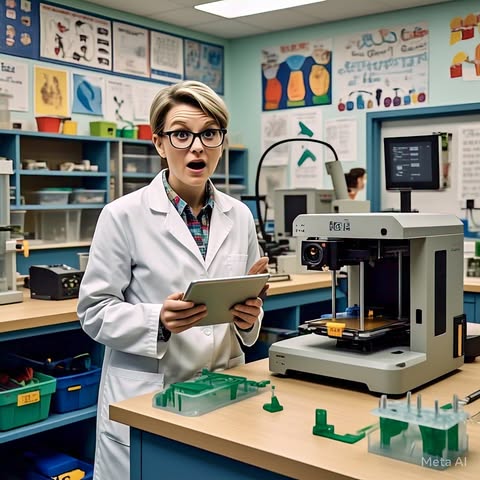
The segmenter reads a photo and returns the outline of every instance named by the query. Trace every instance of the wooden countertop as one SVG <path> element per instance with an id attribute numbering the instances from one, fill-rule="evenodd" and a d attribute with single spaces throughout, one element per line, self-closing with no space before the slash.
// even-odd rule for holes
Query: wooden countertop
<path id="1" fill-rule="evenodd" d="M 31 299 L 29 290 L 23 289 L 24 301 L 20 303 L 4 305 L 0 305 L 0 333 L 37 327 L 60 324 L 79 320 L 76 313 L 77 299 L 59 300 L 59 301 Z"/>
<path id="2" fill-rule="evenodd" d="M 255 381 L 270 379 L 275 386 L 278 400 L 284 407 L 284 411 L 271 414 L 262 409 L 263 404 L 270 401 L 270 391 L 268 387 L 258 395 L 198 417 L 186 417 L 152 407 L 152 393 L 110 405 L 110 418 L 136 428 L 298 479 L 341 479 L 382 480 L 402 476 L 403 480 L 431 479 L 476 480 L 480 469 L 480 424 L 468 422 L 469 452 L 465 465 L 453 466 L 442 472 L 368 453 L 367 438 L 352 445 L 312 435 L 316 408 L 327 408 L 327 422 L 335 426 L 335 432 L 339 434 L 352 433 L 361 428 L 376 422 L 377 418 L 370 413 L 378 404 L 378 398 L 367 393 L 361 393 L 297 379 L 274 377 L 268 372 L 268 360 L 260 360 L 229 370 L 228 373 L 244 376 Z M 476 364 L 467 364 L 453 375 L 422 390 L 422 405 L 426 408 L 433 408 L 434 400 L 438 399 L 441 405 L 450 402 L 454 393 L 462 397 L 478 389 L 480 367 Z M 474 403 L 465 409 L 473 414 L 479 410 L 480 403 Z"/>
<path id="3" fill-rule="evenodd" d="M 476 293 L 480 293 L 480 278 L 478 277 L 465 277 L 464 280 L 464 292 Z"/>
<path id="4" fill-rule="evenodd" d="M 328 272 L 317 272 L 319 273 L 297 274 L 290 274 L 290 281 L 272 282 L 269 283 L 268 296 L 283 294 L 329 287 L 331 286 L 331 274 Z"/>

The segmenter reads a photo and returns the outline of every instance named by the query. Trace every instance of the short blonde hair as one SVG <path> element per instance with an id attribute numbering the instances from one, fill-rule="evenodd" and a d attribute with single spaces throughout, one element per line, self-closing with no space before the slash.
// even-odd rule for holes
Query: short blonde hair
<path id="1" fill-rule="evenodd" d="M 194 81 L 183 81 L 176 84 L 162 88 L 155 97 L 151 105 L 150 112 L 150 124 L 153 134 L 158 134 L 164 131 L 166 117 L 170 109 L 176 105 L 184 103 L 201 109 L 205 114 L 214 119 L 219 124 L 220 128 L 227 128 L 229 119 L 229 114 L 226 106 L 223 100 L 209 87 L 202 82 Z"/>

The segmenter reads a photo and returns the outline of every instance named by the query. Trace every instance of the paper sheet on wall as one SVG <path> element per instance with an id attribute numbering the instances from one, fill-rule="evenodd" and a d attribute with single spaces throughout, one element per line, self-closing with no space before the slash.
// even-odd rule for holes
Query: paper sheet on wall
<path id="1" fill-rule="evenodd" d="M 9 111 L 28 111 L 30 98 L 29 91 L 29 72 L 27 63 L 23 62 L 15 61 L 10 60 L 10 57 L 0 56 L 1 69 L 0 70 L 0 92 L 9 94 L 11 96 L 9 100 Z"/>
<path id="2" fill-rule="evenodd" d="M 305 142 L 292 142 L 290 148 L 290 186 L 294 188 L 321 188 L 323 183 L 324 157 L 325 146 L 307 140 L 310 139 L 322 139 L 322 130 L 321 113 L 313 109 L 305 108 L 287 112 L 291 133 L 291 137 L 296 138 L 305 139 Z"/>
<path id="3" fill-rule="evenodd" d="M 132 88 L 131 84 L 125 82 L 108 80 L 107 85 L 105 99 L 105 119 L 107 120 L 116 122 L 118 127 L 123 127 L 127 126 L 133 122 L 134 117 L 132 92 Z"/>
<path id="4" fill-rule="evenodd" d="M 337 153 L 338 159 L 342 162 L 355 162 L 358 160 L 357 155 L 357 120 L 354 118 L 339 118 L 339 119 L 325 120 L 325 141 L 333 146 Z M 334 160 L 332 152 L 328 151 L 326 154 L 325 161 L 329 161 Z"/>
<path id="5" fill-rule="evenodd" d="M 176 36 L 154 31 L 150 31 L 150 40 L 151 45 L 150 54 L 151 77 L 165 82 L 172 83 L 183 79 L 183 39 Z"/>
<path id="6" fill-rule="evenodd" d="M 150 107 L 152 102 L 154 98 L 161 88 L 165 86 L 158 84 L 152 84 L 142 83 L 135 85 L 135 94 L 133 97 L 134 119 L 137 121 L 142 121 L 146 122 L 149 121 L 149 117 Z"/>
<path id="7" fill-rule="evenodd" d="M 468 126 L 459 128 L 458 133 L 458 155 L 457 155 L 459 167 L 458 184 L 458 199 L 463 206 L 467 199 L 473 199 L 480 203 L 480 123 L 477 124 L 469 124 Z"/>
<path id="8" fill-rule="evenodd" d="M 69 105 L 69 76 L 67 71 L 46 68 L 35 66 L 34 69 L 34 115 L 49 115 L 66 117 L 70 114 Z"/>
<path id="9" fill-rule="evenodd" d="M 289 138 L 288 123 L 288 116 L 284 113 L 264 113 L 261 117 L 261 136 L 262 154 L 271 146 L 277 142 Z M 289 144 L 285 143 L 273 148 L 267 155 L 264 160 L 262 166 L 274 166 L 287 165 L 289 156 Z"/>
<path id="10" fill-rule="evenodd" d="M 150 76 L 149 53 L 149 37 L 147 29 L 138 27 L 132 25 L 115 22 L 113 24 L 114 53 L 113 64 L 113 71 L 121 73 L 148 77 Z"/>

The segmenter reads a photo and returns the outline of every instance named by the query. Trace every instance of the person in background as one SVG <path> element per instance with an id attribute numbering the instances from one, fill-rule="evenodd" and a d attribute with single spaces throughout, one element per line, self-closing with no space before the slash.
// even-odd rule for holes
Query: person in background
<path id="1" fill-rule="evenodd" d="M 363 168 L 352 168 L 349 172 L 345 174 L 346 182 L 349 195 L 350 199 L 355 199 L 359 191 L 365 188 L 366 182 L 366 170 Z"/>
<path id="2" fill-rule="evenodd" d="M 94 480 L 129 479 L 129 427 L 109 420 L 109 404 L 143 394 L 157 392 L 176 382 L 189 380 L 200 374 L 202 369 L 221 370 L 242 364 L 245 360 L 241 345 L 251 346 L 257 339 L 263 314 L 261 298 L 252 298 L 231 308 L 232 322 L 213 326 L 195 326 L 207 314 L 206 307 L 181 300 L 190 281 L 202 278 L 224 277 L 267 272 L 268 257 L 261 258 L 253 216 L 245 204 L 217 190 L 210 180 L 221 158 L 226 137 L 229 114 L 223 101 L 212 89 L 200 82 L 186 81 L 161 89 L 152 102 L 150 116 L 153 142 L 159 155 L 166 160 L 168 168 L 161 171 L 148 186 L 117 199 L 104 207 L 99 218 L 91 245 L 89 259 L 79 292 L 78 313 L 82 328 L 92 339 L 106 346 L 98 403 Z"/>

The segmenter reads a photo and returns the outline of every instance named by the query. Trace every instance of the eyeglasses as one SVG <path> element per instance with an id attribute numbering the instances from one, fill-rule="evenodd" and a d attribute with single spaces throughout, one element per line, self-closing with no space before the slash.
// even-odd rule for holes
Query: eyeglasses
<path id="1" fill-rule="evenodd" d="M 223 144 L 227 130 L 225 129 L 207 129 L 203 131 L 196 133 L 186 130 L 167 131 L 160 134 L 164 136 L 168 136 L 171 144 L 174 148 L 181 149 L 189 149 L 192 145 L 196 137 L 199 138 L 204 147 L 211 148 L 216 148 Z"/>

